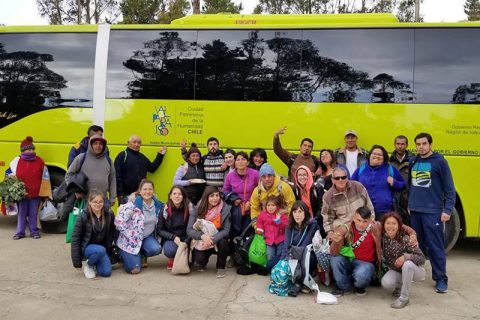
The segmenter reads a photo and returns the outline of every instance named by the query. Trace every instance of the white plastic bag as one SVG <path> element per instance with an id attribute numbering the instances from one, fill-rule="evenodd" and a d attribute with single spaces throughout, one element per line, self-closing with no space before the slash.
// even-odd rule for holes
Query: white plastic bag
<path id="1" fill-rule="evenodd" d="M 311 287 L 313 287 L 313 290 L 317 291 L 316 302 L 317 303 L 319 304 L 332 305 L 338 304 L 338 299 L 333 295 L 329 293 L 320 291 L 317 284 L 315 284 Z"/>
<path id="2" fill-rule="evenodd" d="M 9 216 L 16 216 L 18 213 L 18 207 L 17 203 L 16 203 L 9 205 L 5 205 L 6 210 L 6 214 Z"/>
<path id="3" fill-rule="evenodd" d="M 39 219 L 42 221 L 53 221 L 58 220 L 58 211 L 55 207 L 52 202 L 47 200 L 44 204 L 42 209 L 40 211 L 39 215 Z"/>

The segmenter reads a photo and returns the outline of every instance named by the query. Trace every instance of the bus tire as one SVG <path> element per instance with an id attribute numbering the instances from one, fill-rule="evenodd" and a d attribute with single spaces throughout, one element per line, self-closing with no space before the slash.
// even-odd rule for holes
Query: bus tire
<path id="1" fill-rule="evenodd" d="M 40 221 L 42 230 L 45 233 L 50 233 L 57 234 L 66 233 L 67 226 L 66 222 L 61 219 L 54 221 Z M 64 172 L 53 168 L 49 168 L 50 174 L 50 182 L 51 180 L 52 191 L 59 187 L 64 180 L 65 174 Z M 57 203 L 53 202 L 59 212 L 62 212 L 63 203 Z"/>
<path id="2" fill-rule="evenodd" d="M 461 229 L 461 224 L 459 215 L 456 209 L 454 208 L 453 210 L 449 221 L 445 222 L 444 229 L 445 248 L 445 252 L 449 251 L 453 248 L 457 241 L 459 237 Z"/>

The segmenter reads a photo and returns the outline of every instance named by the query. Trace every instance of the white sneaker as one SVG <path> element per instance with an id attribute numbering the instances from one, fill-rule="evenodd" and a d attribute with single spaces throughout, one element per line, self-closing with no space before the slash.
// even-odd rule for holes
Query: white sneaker
<path id="1" fill-rule="evenodd" d="M 87 279 L 94 279 L 96 277 L 96 273 L 94 267 L 93 267 L 88 264 L 88 259 L 83 266 L 83 271 Z"/>

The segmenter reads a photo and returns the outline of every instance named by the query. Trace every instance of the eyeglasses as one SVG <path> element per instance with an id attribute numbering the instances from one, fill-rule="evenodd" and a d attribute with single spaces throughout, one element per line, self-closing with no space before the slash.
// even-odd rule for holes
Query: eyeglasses
<path id="1" fill-rule="evenodd" d="M 341 176 L 333 177 L 334 180 L 346 180 L 348 178 L 345 174 L 345 176 Z"/>
<path id="2" fill-rule="evenodd" d="M 90 201 L 90 203 L 98 205 L 103 205 L 104 203 L 104 201 L 97 201 L 99 202 L 95 201 Z"/>

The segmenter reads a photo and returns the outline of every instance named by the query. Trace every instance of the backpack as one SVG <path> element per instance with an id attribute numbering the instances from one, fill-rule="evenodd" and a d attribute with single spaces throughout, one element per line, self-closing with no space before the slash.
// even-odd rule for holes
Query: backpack
<path id="1" fill-rule="evenodd" d="M 254 222 L 253 220 L 243 231 L 240 236 L 235 237 L 233 240 L 233 248 L 232 257 L 236 264 L 240 266 L 249 266 L 249 261 L 248 257 L 249 253 L 249 248 L 255 234 L 253 227 Z"/>
<path id="2" fill-rule="evenodd" d="M 288 262 L 285 260 L 281 260 L 271 269 L 271 283 L 268 287 L 269 292 L 276 295 L 281 296 L 287 296 L 291 285 L 290 277 L 291 271 Z"/>
<path id="3" fill-rule="evenodd" d="M 288 261 L 288 263 L 291 269 L 291 280 L 293 284 L 300 284 L 312 289 L 315 282 L 310 272 L 310 261 L 312 253 L 314 254 L 313 248 L 312 244 L 305 246 L 302 256 L 297 260 L 293 259 Z"/>

